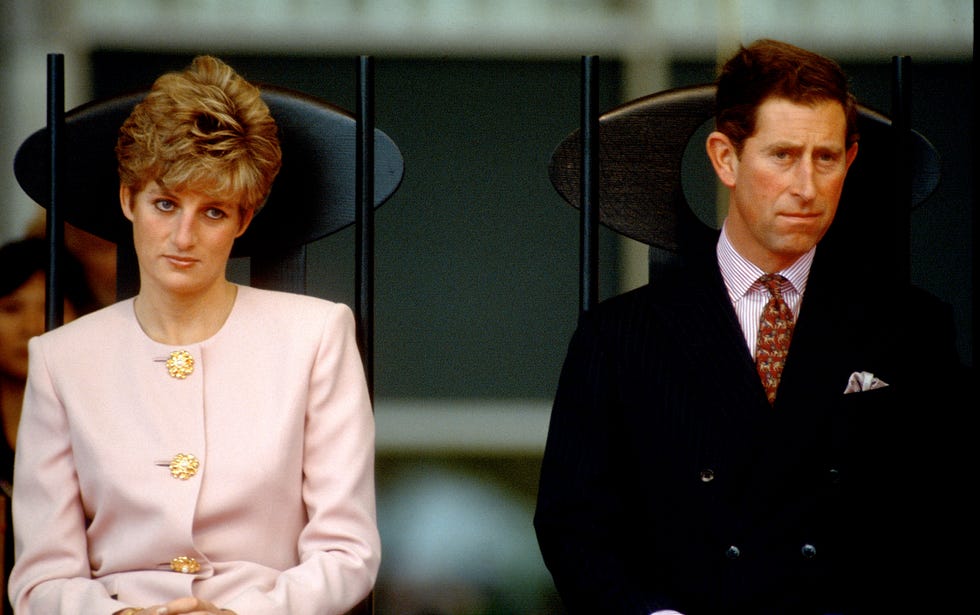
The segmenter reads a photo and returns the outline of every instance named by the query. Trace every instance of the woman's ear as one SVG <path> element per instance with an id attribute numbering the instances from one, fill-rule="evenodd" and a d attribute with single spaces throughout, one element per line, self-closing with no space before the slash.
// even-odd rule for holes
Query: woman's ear
<path id="1" fill-rule="evenodd" d="M 127 186 L 120 184 L 119 196 L 121 209 L 125 217 L 131 221 L 133 221 L 133 205 L 132 201 L 133 195 L 132 190 Z"/>
<path id="2" fill-rule="evenodd" d="M 722 132 L 714 131 L 707 136 L 706 145 L 707 154 L 718 177 L 722 184 L 729 188 L 734 188 L 738 165 L 738 157 L 736 149 L 729 137 Z"/>
<path id="3" fill-rule="evenodd" d="M 237 238 L 241 236 L 246 231 L 250 224 L 254 216 L 254 209 L 249 209 L 240 213 L 240 227 L 235 237 Z"/>

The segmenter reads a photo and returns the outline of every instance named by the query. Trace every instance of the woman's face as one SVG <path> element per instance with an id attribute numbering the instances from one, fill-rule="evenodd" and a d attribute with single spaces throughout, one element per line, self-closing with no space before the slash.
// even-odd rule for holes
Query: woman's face
<path id="1" fill-rule="evenodd" d="M 126 187 L 119 189 L 123 212 L 133 223 L 134 243 L 139 263 L 141 290 L 188 297 L 204 293 L 225 281 L 226 266 L 234 240 L 245 231 L 252 215 L 242 213 L 236 200 L 223 201 L 193 190 L 168 190 L 151 181 L 136 194 Z"/>
<path id="2" fill-rule="evenodd" d="M 16 379 L 26 380 L 28 363 L 28 351 L 27 346 L 29 339 L 44 332 L 45 308 L 45 276 L 41 271 L 35 273 L 18 288 L 11 293 L 0 298 L 0 371 L 4 376 Z M 77 315 L 71 305 L 66 301 L 64 315 L 66 323 Z"/>

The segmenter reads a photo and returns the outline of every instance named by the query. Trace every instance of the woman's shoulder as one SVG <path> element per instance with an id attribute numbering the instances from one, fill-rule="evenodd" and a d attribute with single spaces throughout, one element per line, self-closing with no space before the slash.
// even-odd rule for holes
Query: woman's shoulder
<path id="1" fill-rule="evenodd" d="M 333 321 L 353 318 L 351 309 L 345 304 L 317 297 L 280 291 L 262 289 L 246 286 L 239 286 L 238 304 L 246 318 L 260 322 L 269 322 L 276 321 L 286 324 L 307 324 L 311 321 Z"/>
<path id="2" fill-rule="evenodd" d="M 131 326 L 136 322 L 132 299 L 126 299 L 84 315 L 46 332 L 37 338 L 47 343 L 82 343 L 90 339 L 103 343 L 110 339 L 118 339 L 127 326 Z"/>

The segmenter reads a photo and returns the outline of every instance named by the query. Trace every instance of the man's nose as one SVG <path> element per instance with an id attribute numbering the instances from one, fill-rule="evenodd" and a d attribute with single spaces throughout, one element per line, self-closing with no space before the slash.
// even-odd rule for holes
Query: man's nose
<path id="1" fill-rule="evenodd" d="M 814 199 L 816 195 L 816 188 L 814 164 L 811 160 L 805 158 L 800 160 L 795 170 L 793 186 L 793 193 L 801 199 L 805 201 L 809 201 Z"/>

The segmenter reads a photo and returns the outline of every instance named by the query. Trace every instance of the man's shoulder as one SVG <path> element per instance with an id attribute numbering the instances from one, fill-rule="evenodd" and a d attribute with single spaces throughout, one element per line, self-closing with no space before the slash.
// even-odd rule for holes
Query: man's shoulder
<path id="1" fill-rule="evenodd" d="M 642 314 L 651 306 L 656 294 L 649 283 L 607 298 L 601 301 L 585 315 L 597 320 L 605 320 L 624 317 L 630 315 Z"/>
<path id="2" fill-rule="evenodd" d="M 600 301 L 591 311 L 582 315 L 579 325 L 585 328 L 591 328 L 602 335 L 629 334 L 660 326 L 656 324 L 673 320 L 672 316 L 684 308 L 684 304 L 687 300 L 683 284 L 667 279 L 659 279 Z"/>
<path id="3" fill-rule="evenodd" d="M 846 297 L 870 307 L 884 309 L 893 314 L 903 313 L 910 314 L 942 312 L 950 309 L 950 305 L 925 288 L 899 276 L 893 269 L 877 267 L 872 263 L 850 260 L 830 258 L 821 258 L 818 252 L 811 274 L 807 292 L 831 293 L 840 297 Z"/>
<path id="4" fill-rule="evenodd" d="M 647 283 L 604 300 L 597 307 L 601 312 L 616 313 L 633 310 L 639 307 L 647 308 L 666 307 L 691 300 L 696 295 L 713 292 L 720 281 L 720 275 L 716 269 L 712 271 L 700 263 L 678 264 L 668 269 L 659 270 Z"/>

